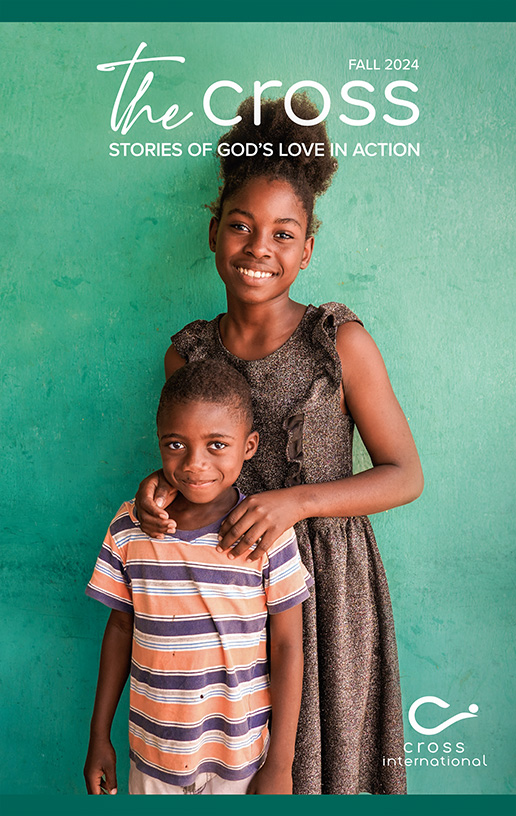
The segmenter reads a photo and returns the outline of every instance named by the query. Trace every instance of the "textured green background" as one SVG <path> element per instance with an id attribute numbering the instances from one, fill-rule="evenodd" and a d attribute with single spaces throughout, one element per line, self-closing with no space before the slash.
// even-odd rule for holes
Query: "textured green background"
<path id="1" fill-rule="evenodd" d="M 397 626 L 405 712 L 420 695 L 437 695 L 451 704 L 448 712 L 421 709 L 420 721 L 429 727 L 477 703 L 480 714 L 433 737 L 418 736 L 407 723 L 407 741 L 464 743 L 469 758 L 485 755 L 486 768 L 410 768 L 408 774 L 410 793 L 511 793 L 514 789 L 513 583 L 513 508 L 514 408 L 510 387 L 514 369 L 514 144 L 509 125 L 513 120 L 515 27 L 501 24 L 206 24 L 52 24 L 4 24 L 0 60 L 2 106 L 1 291 L 4 466 L 2 568 L 2 738 L 8 749 L 0 792 L 79 794 L 105 610 L 83 595 L 105 528 L 121 501 L 133 495 L 140 478 L 158 464 L 152 419 L 163 376 L 162 359 L 170 334 L 195 317 L 210 317 L 224 309 L 224 297 L 207 244 L 207 203 L 217 195 L 216 168 L 213 158 L 109 158 L 109 141 L 215 142 L 223 131 L 203 117 L 202 94 L 211 81 L 230 78 L 241 83 L 247 96 L 255 79 L 316 79 L 327 87 L 334 103 L 327 123 L 332 141 L 420 141 L 421 158 L 342 158 L 337 179 L 317 210 L 324 223 L 311 265 L 297 280 L 293 295 L 304 302 L 344 301 L 358 313 L 378 343 L 420 449 L 426 480 L 425 494 L 414 504 L 373 518 L 389 580 Z M 96 72 L 96 63 L 129 58 L 143 39 L 149 55 L 182 54 L 186 65 L 158 67 L 148 98 L 158 116 L 173 102 L 195 115 L 176 132 L 139 122 L 125 138 L 111 134 L 108 117 L 122 74 Z M 408 78 L 419 86 L 420 121 L 408 128 L 391 128 L 382 121 L 384 86 L 394 78 Z M 372 82 L 378 120 L 365 128 L 350 128 L 338 121 L 340 85 L 354 77 Z M 418 57 L 421 69 L 407 74 L 347 72 L 347 57 Z M 126 773 L 126 712 L 121 708 L 114 731 L 122 783 Z M 220 93 L 226 115 L 233 113 L 236 95 Z"/>

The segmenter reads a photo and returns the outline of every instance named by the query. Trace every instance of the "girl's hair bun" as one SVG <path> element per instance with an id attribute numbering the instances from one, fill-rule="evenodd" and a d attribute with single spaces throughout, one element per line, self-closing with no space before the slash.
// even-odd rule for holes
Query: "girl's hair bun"
<path id="1" fill-rule="evenodd" d="M 222 181 L 218 198 L 210 207 L 215 217 L 220 217 L 225 199 L 253 178 L 262 176 L 289 181 L 302 202 L 307 214 L 308 224 L 307 234 L 312 235 L 320 225 L 313 212 L 315 199 L 326 191 L 338 166 L 337 160 L 332 156 L 325 123 L 302 125 L 292 120 L 286 112 L 284 98 L 260 100 L 261 120 L 259 125 L 254 125 L 254 97 L 249 97 L 241 103 L 237 111 L 242 119 L 218 140 L 218 151 L 220 158 L 220 177 Z M 318 118 L 319 111 L 306 93 L 295 93 L 291 99 L 291 108 L 295 116 L 307 122 Z M 246 145 L 252 145 L 251 155 L 246 155 Z"/>

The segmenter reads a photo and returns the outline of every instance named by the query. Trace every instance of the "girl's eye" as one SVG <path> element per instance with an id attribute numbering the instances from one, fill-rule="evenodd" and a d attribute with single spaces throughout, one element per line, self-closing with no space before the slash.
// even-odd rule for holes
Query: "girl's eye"
<path id="1" fill-rule="evenodd" d="M 210 446 L 214 449 L 217 450 L 223 450 L 226 446 L 226 444 L 222 442 L 217 441 L 213 442 L 212 442 Z"/>
<path id="2" fill-rule="evenodd" d="M 182 443 L 178 441 L 173 441 L 168 444 L 168 447 L 172 450 L 179 450 L 183 448 L 184 447 Z"/>
<path id="3" fill-rule="evenodd" d="M 245 232 L 245 231 L 249 232 L 250 230 L 249 228 L 246 224 L 242 223 L 235 223 L 231 225 L 235 230 Z"/>
<path id="4" fill-rule="evenodd" d="M 278 234 L 277 232 L 277 236 L 282 239 L 292 239 L 293 237 L 291 234 L 283 232 L 279 232 Z"/>

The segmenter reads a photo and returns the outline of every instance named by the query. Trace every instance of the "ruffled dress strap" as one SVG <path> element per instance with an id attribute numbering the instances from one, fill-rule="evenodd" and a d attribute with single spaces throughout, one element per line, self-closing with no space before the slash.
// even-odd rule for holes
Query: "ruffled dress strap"
<path id="1" fill-rule="evenodd" d="M 188 362 L 206 359 L 210 354 L 210 350 L 213 343 L 213 326 L 215 322 L 219 320 L 220 316 L 210 321 L 199 319 L 188 324 L 182 329 L 171 337 L 171 341 L 178 354 Z"/>
<path id="2" fill-rule="evenodd" d="M 358 317 L 355 313 L 344 304 L 336 302 L 328 302 L 319 306 L 317 310 L 322 311 L 325 316 L 329 314 L 333 315 L 335 322 L 337 326 L 347 322 L 357 322 L 363 325 L 362 321 Z"/>
<path id="3" fill-rule="evenodd" d="M 287 433 L 287 458 L 289 465 L 289 471 L 285 486 L 293 486 L 303 483 L 305 477 L 303 473 L 304 460 L 303 445 L 305 417 L 310 411 L 320 414 L 322 410 L 328 410 L 328 421 L 331 426 L 334 419 L 331 415 L 331 407 L 340 416 L 340 388 L 342 377 L 341 361 L 336 347 L 336 336 L 338 327 L 347 322 L 357 322 L 363 325 L 358 316 L 346 306 L 336 302 L 330 302 L 317 307 L 309 305 L 304 321 L 304 334 L 311 348 L 314 364 L 313 375 L 303 399 L 293 406 L 283 421 L 283 428 Z M 353 420 L 349 416 L 348 421 L 352 430 Z"/>
<path id="4" fill-rule="evenodd" d="M 330 302 L 321 305 L 317 308 L 314 317 L 314 323 L 312 331 L 312 341 L 315 349 L 321 358 L 321 352 L 324 352 L 323 359 L 325 368 L 332 381 L 335 388 L 340 388 L 342 377 L 341 362 L 336 346 L 336 337 L 338 326 L 348 322 L 358 322 L 361 326 L 363 324 L 356 314 L 343 304 L 335 302 Z"/>

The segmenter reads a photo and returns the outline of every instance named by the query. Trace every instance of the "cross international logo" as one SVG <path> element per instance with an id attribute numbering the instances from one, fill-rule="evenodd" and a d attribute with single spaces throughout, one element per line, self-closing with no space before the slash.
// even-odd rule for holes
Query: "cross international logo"
<path id="1" fill-rule="evenodd" d="M 432 696 L 425 696 L 419 698 L 411 704 L 408 714 L 409 722 L 413 729 L 422 734 L 429 735 L 435 735 L 445 730 L 455 723 L 461 720 L 478 716 L 479 707 L 474 703 L 469 706 L 468 712 L 459 713 L 451 717 L 435 727 L 429 728 L 424 727 L 419 724 L 416 719 L 416 713 L 420 707 L 424 704 L 430 703 L 438 706 L 443 709 L 449 708 L 450 704 L 438 697 Z"/>
<path id="2" fill-rule="evenodd" d="M 476 756 L 470 756 L 465 742 L 461 741 L 454 742 L 451 738 L 443 742 L 412 739 L 404 743 L 404 757 L 383 757 L 383 766 L 403 765 L 407 767 L 457 767 L 472 766 L 476 767 L 487 766 L 486 755 Z M 432 715 L 440 713 L 428 707 L 432 706 L 441 709 L 450 709 L 450 703 L 438 697 L 430 695 L 426 695 L 416 699 L 411 705 L 408 712 L 408 717 L 411 728 L 418 734 L 425 736 L 434 736 L 454 727 L 456 723 L 464 720 L 475 719 L 479 716 L 479 706 L 475 703 L 470 704 L 467 711 L 461 711 L 442 721 L 442 715 L 438 718 Z M 436 724 L 428 727 L 420 724 L 418 715 L 420 710 L 423 706 L 427 707 L 425 713 L 427 720 L 430 712 L 432 718 L 437 720 Z"/>

